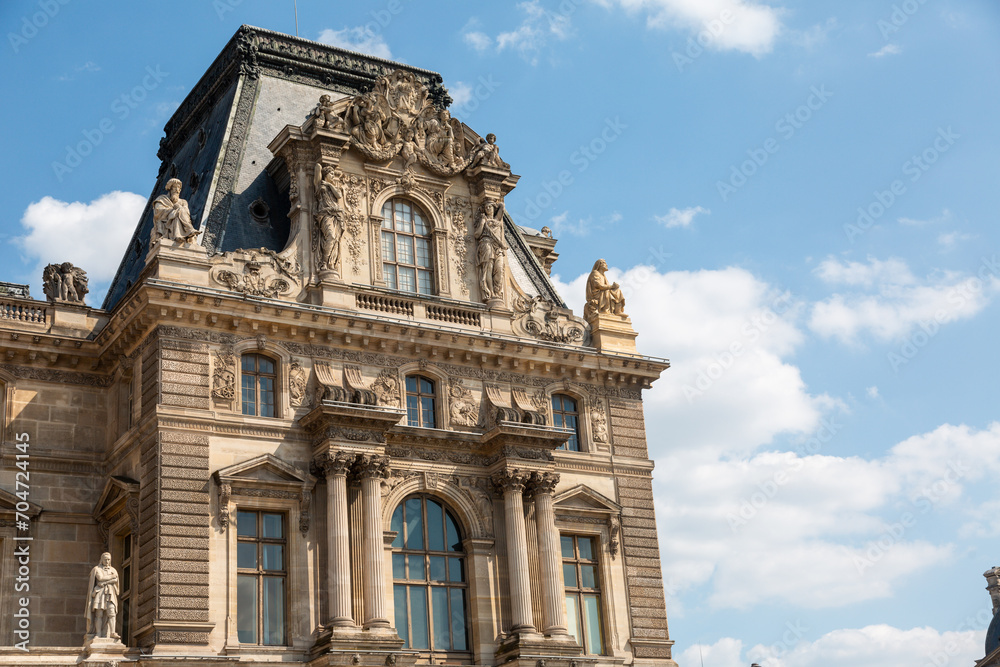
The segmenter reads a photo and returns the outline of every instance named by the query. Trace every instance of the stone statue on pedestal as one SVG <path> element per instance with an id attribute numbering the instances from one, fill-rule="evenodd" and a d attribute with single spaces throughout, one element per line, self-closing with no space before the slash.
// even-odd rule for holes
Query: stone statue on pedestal
<path id="1" fill-rule="evenodd" d="M 60 264 L 48 264 L 43 271 L 43 291 L 46 295 L 49 302 L 54 302 L 58 301 L 79 304 L 84 304 L 84 298 L 89 290 L 86 272 L 68 262 Z"/>
<path id="2" fill-rule="evenodd" d="M 100 563 L 91 570 L 88 586 L 88 599 L 86 611 L 87 627 L 87 635 L 98 638 L 121 639 L 115 631 L 115 627 L 118 607 L 119 577 L 117 570 L 111 566 L 111 554 L 106 552 L 101 555 Z"/>
<path id="3" fill-rule="evenodd" d="M 586 304 L 584 310 L 584 317 L 589 320 L 600 314 L 611 314 L 626 317 L 624 310 L 625 300 L 618 283 L 609 283 L 605 275 L 608 266 L 604 259 L 598 259 L 595 264 L 586 284 Z"/>
<path id="4" fill-rule="evenodd" d="M 176 178 L 172 178 L 166 182 L 165 188 L 169 194 L 161 195 L 154 200 L 153 205 L 154 224 L 152 229 L 150 242 L 151 246 L 162 238 L 168 239 L 185 243 L 191 243 L 198 233 L 193 226 L 187 201 L 179 197 L 182 187 L 182 182 Z"/>
<path id="5" fill-rule="evenodd" d="M 477 262 L 479 271 L 480 285 L 483 300 L 487 302 L 494 299 L 502 300 L 504 295 L 504 283 L 507 245 L 504 238 L 504 205 L 502 201 L 496 202 L 488 200 L 482 207 L 475 233 L 477 241 Z"/>

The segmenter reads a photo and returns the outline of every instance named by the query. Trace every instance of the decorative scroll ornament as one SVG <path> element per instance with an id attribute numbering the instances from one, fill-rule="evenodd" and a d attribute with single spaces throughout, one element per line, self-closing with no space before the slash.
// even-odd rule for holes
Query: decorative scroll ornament
<path id="1" fill-rule="evenodd" d="M 592 400 L 592 405 L 590 414 L 593 434 L 593 440 L 598 443 L 608 443 L 608 432 L 607 417 L 602 402 Z"/>
<path id="2" fill-rule="evenodd" d="M 469 268 L 469 254 L 475 240 L 468 227 L 466 213 L 469 203 L 467 199 L 460 197 L 449 197 L 445 206 L 446 215 L 450 221 L 449 237 L 452 245 L 452 256 L 460 288 L 463 295 L 469 295 L 470 291 Z"/>
<path id="3" fill-rule="evenodd" d="M 224 529 L 228 527 L 230 523 L 230 501 L 232 494 L 232 488 L 230 484 L 221 484 L 219 491 L 219 524 Z"/>
<path id="4" fill-rule="evenodd" d="M 551 302 L 538 295 L 530 298 L 518 296 L 513 305 L 515 315 L 513 325 L 516 333 L 552 342 L 584 344 L 586 329 L 584 322 L 560 310 Z"/>
<path id="5" fill-rule="evenodd" d="M 85 271 L 68 262 L 60 264 L 48 264 L 43 271 L 43 290 L 49 302 L 62 302 L 80 304 L 84 304 L 84 298 L 89 291 L 87 275 Z"/>
<path id="6" fill-rule="evenodd" d="M 290 365 L 289 376 L 289 388 L 290 402 L 293 407 L 300 407 L 307 404 L 307 390 L 308 378 L 306 372 L 298 360 L 293 360 Z"/>
<path id="7" fill-rule="evenodd" d="M 417 80 L 413 73 L 401 70 L 377 78 L 373 90 L 351 98 L 341 115 L 337 115 L 328 95 L 322 96 L 307 122 L 316 127 L 350 135 L 350 147 L 374 162 L 386 162 L 397 156 L 403 158 L 403 172 L 410 172 L 417 162 L 436 175 L 448 177 L 479 166 L 508 171 L 510 166 L 500 159 L 495 135 L 489 135 L 473 146 L 467 138 L 463 124 L 450 116 L 447 109 L 436 103 L 433 92 Z"/>
<path id="8" fill-rule="evenodd" d="M 472 427 L 476 426 L 479 420 L 479 403 L 475 401 L 472 393 L 460 380 L 456 379 L 451 381 L 450 394 L 450 412 L 452 425 Z"/>
<path id="9" fill-rule="evenodd" d="M 609 532 L 609 552 L 613 560 L 617 555 L 619 550 L 619 535 L 621 526 L 619 517 L 613 515 L 608 518 Z"/>
<path id="10" fill-rule="evenodd" d="M 242 263 L 242 271 L 238 272 L 224 268 L 216 270 L 212 276 L 214 280 L 233 291 L 253 296 L 272 297 L 288 295 L 297 282 L 300 271 L 296 263 L 282 257 L 273 251 L 262 248 L 254 251 L 239 251 L 224 254 L 225 259 L 234 267 Z"/>
<path id="11" fill-rule="evenodd" d="M 546 411 L 536 410 L 534 402 L 523 388 L 516 387 L 512 389 L 512 395 L 515 404 L 523 413 L 523 422 L 526 423 L 542 426 L 546 425 L 547 420 L 546 415 Z"/>
<path id="12" fill-rule="evenodd" d="M 216 353 L 212 382 L 212 397 L 218 401 L 231 402 L 235 399 L 236 357 L 231 351 Z"/>

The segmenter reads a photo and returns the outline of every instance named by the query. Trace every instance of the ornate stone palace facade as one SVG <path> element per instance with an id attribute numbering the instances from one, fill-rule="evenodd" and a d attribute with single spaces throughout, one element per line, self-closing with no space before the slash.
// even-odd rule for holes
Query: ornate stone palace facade
<path id="1" fill-rule="evenodd" d="M 533 667 L 672 666 L 642 410 L 642 393 L 670 364 L 638 354 L 622 294 L 598 260 L 588 283 L 584 318 L 568 310 L 547 277 L 556 255 L 551 234 L 517 226 L 502 203 L 518 181 L 495 142 L 450 117 L 440 75 L 245 26 L 239 30 L 168 123 L 155 188 L 102 308 L 85 306 L 86 274 L 72 264 L 50 264 L 43 276 L 47 301 L 32 300 L 26 287 L 0 283 L 0 413 L 3 419 L 0 483 L 0 665 L 290 665 L 515 664 Z"/>

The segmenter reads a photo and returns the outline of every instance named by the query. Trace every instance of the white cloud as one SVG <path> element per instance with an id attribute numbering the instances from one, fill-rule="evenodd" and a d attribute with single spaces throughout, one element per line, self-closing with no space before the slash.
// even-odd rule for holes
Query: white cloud
<path id="1" fill-rule="evenodd" d="M 696 206 L 683 209 L 671 208 L 666 215 L 661 216 L 657 215 L 654 217 L 657 222 L 668 228 L 677 227 L 689 227 L 697 214 L 710 214 L 710 210 L 704 208 L 700 206 Z"/>
<path id="2" fill-rule="evenodd" d="M 460 107 L 468 103 L 473 98 L 473 88 L 467 84 L 459 81 L 447 88 L 452 98 L 452 104 L 457 107 Z"/>
<path id="3" fill-rule="evenodd" d="M 708 46 L 721 51 L 734 50 L 748 53 L 758 57 L 770 52 L 783 27 L 780 19 L 781 9 L 753 0 L 600 0 L 605 6 L 618 5 L 630 12 L 644 12 L 647 16 L 647 26 L 654 28 L 670 28 L 684 30 L 699 36 L 704 35 Z"/>
<path id="4" fill-rule="evenodd" d="M 27 260 L 36 263 L 35 278 L 39 285 L 42 268 L 49 263 L 71 262 L 89 273 L 92 294 L 97 295 L 104 286 L 100 285 L 113 277 L 146 203 L 146 198 L 134 193 L 115 191 L 100 197 L 89 203 L 77 202 L 68 203 L 47 196 L 27 207 L 21 219 L 25 234 L 15 239 Z"/>
<path id="5" fill-rule="evenodd" d="M 808 327 L 825 338 L 835 338 L 847 344 L 858 344 L 865 333 L 881 341 L 899 340 L 910 334 L 917 326 L 934 322 L 935 326 L 972 317 L 985 308 L 1000 289 L 1000 280 L 994 275 L 986 273 L 976 276 L 949 271 L 940 271 L 924 279 L 917 279 L 903 260 L 893 259 L 882 261 L 870 257 L 867 262 L 843 262 L 830 258 L 820 264 L 814 273 L 827 283 L 859 288 L 848 293 L 838 293 L 813 305 Z"/>
<path id="6" fill-rule="evenodd" d="M 973 235 L 956 231 L 943 233 L 937 237 L 937 243 L 944 250 L 951 250 L 955 248 L 959 242 L 970 240 L 975 238 Z"/>
<path id="7" fill-rule="evenodd" d="M 517 3 L 517 8 L 523 15 L 522 22 L 515 29 L 499 32 L 494 39 L 478 28 L 480 23 L 474 19 L 469 21 L 463 29 L 463 40 L 474 49 L 481 53 L 494 49 L 498 53 L 508 50 L 515 52 L 526 61 L 533 65 L 537 64 L 539 55 L 550 39 L 564 40 L 568 38 L 573 30 L 569 14 L 549 10 L 543 7 L 538 0 Z"/>
<path id="8" fill-rule="evenodd" d="M 796 638 L 798 631 L 794 622 L 776 629 L 774 643 L 755 645 L 744 652 L 741 640 L 725 637 L 710 645 L 692 645 L 678 655 L 678 663 L 685 665 L 700 665 L 703 656 L 706 664 L 715 667 L 742 667 L 755 661 L 767 667 L 826 667 L 832 665 L 850 665 L 854 667 L 884 667 L 888 665 L 960 665 L 971 664 L 981 657 L 986 631 L 978 628 L 965 628 L 942 632 L 930 627 L 915 628 L 906 630 L 886 625 L 872 625 L 857 629 L 839 629 L 826 633 L 814 641 Z"/>
<path id="9" fill-rule="evenodd" d="M 902 225 L 907 226 L 922 226 L 941 223 L 951 220 L 952 214 L 948 209 L 943 209 L 941 215 L 933 218 L 923 219 L 917 219 L 905 217 L 898 218 L 898 222 Z"/>
<path id="10" fill-rule="evenodd" d="M 381 34 L 377 34 L 364 26 L 346 27 L 340 30 L 324 29 L 316 40 L 322 43 L 357 52 L 389 60 L 392 59 L 391 50 Z"/>
<path id="11" fill-rule="evenodd" d="M 556 238 L 566 235 L 579 236 L 586 236 L 593 232 L 607 229 L 617 224 L 622 218 L 620 213 L 614 212 L 604 218 L 596 220 L 591 216 L 584 218 L 571 219 L 568 210 L 549 218 L 549 225 Z"/>
<path id="12" fill-rule="evenodd" d="M 902 49 L 899 45 L 892 43 L 887 44 L 877 51 L 868 54 L 869 57 L 881 58 L 887 55 L 897 55 L 902 53 Z"/>
<path id="13" fill-rule="evenodd" d="M 880 397 L 879 390 L 877 386 L 870 386 L 866 388 L 866 393 L 869 398 L 876 399 Z"/>

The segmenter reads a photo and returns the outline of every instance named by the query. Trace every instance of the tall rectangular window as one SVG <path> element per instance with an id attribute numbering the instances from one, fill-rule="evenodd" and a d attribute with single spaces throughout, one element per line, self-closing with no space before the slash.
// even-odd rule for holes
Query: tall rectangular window
<path id="1" fill-rule="evenodd" d="M 129 647 L 131 628 L 130 622 L 131 602 L 131 586 L 134 562 L 132 549 L 133 537 L 131 533 L 127 533 L 119 537 L 120 570 L 119 589 L 119 602 L 120 634 L 122 643 Z"/>
<path id="2" fill-rule="evenodd" d="M 573 451 L 580 451 L 579 413 L 576 401 L 569 396 L 557 394 L 552 396 L 553 424 L 557 427 L 573 430 L 570 437 L 566 443 L 559 448 Z"/>
<path id="3" fill-rule="evenodd" d="M 263 355 L 257 354 L 243 354 L 241 364 L 241 382 L 242 414 L 247 415 L 258 415 L 264 417 L 276 417 L 276 366 L 274 360 Z"/>
<path id="4" fill-rule="evenodd" d="M 285 562 L 287 541 L 284 513 L 245 511 L 237 511 L 237 626 L 239 642 L 249 644 L 286 645 L 286 632 L 285 628 L 287 573 Z"/>
<path id="5" fill-rule="evenodd" d="M 587 654 L 600 655 L 604 653 L 601 596 L 597 556 L 597 541 L 594 537 L 561 535 L 561 545 L 568 629 Z"/>

